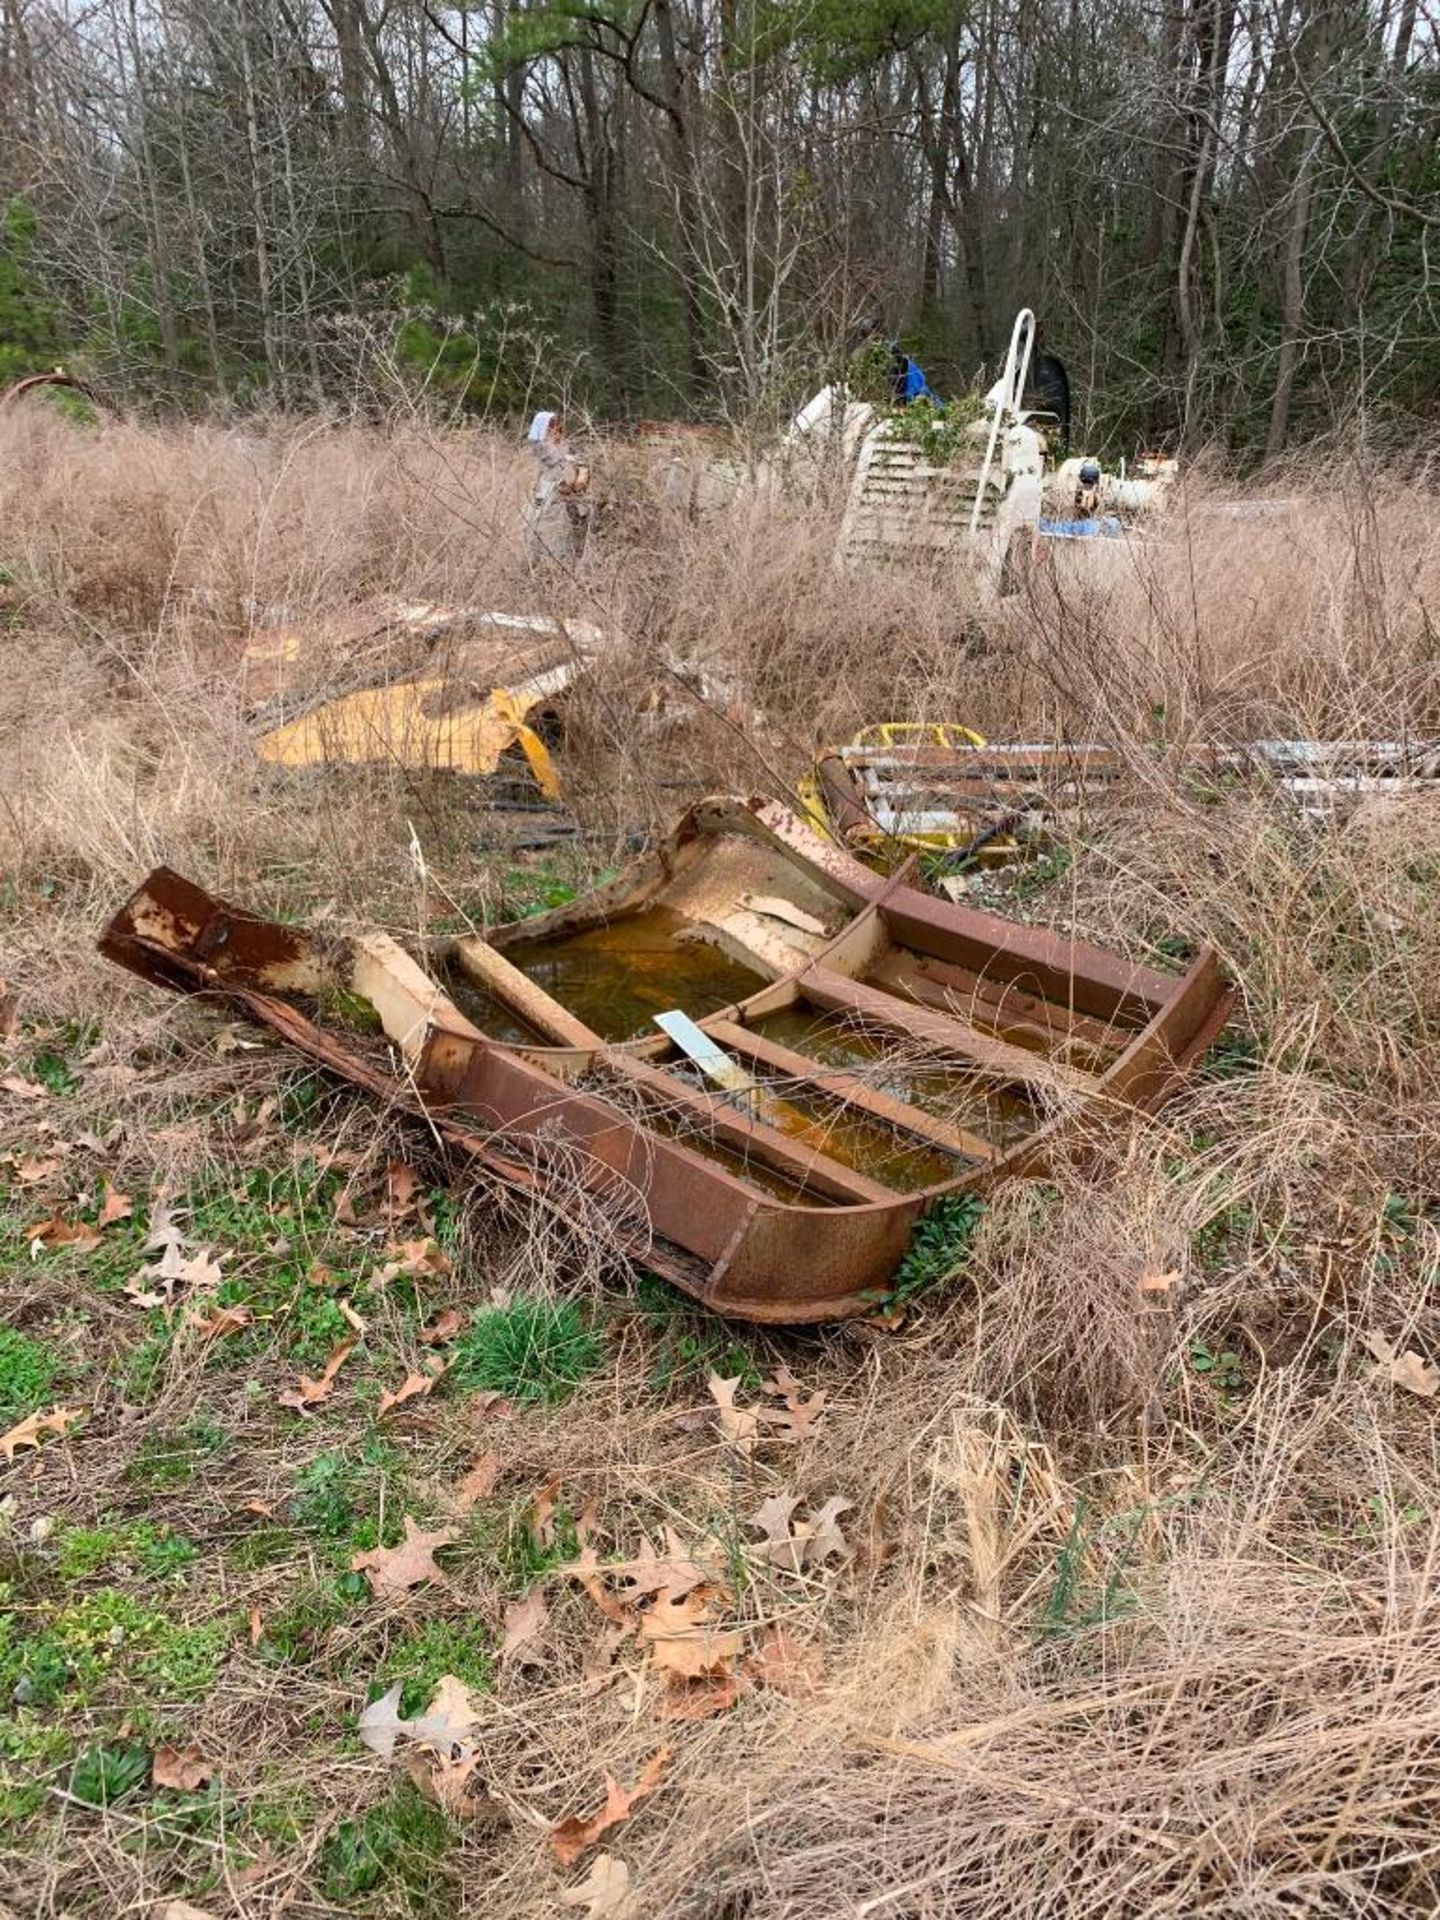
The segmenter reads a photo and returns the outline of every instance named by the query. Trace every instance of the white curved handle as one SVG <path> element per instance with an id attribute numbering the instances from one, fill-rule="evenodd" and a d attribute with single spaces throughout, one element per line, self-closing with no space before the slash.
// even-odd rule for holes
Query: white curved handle
<path id="1" fill-rule="evenodd" d="M 978 531 L 989 473 L 993 464 L 996 445 L 1006 414 L 1017 418 L 1021 410 L 1033 352 L 1036 326 L 1033 310 L 1027 308 L 1019 311 L 1014 322 L 1003 373 L 988 397 L 993 409 L 993 416 L 970 522 L 972 536 Z"/>

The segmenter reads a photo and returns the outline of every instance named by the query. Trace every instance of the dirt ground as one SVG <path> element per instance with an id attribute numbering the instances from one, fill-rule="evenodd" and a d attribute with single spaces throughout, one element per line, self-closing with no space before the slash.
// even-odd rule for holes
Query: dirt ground
<path id="1" fill-rule="evenodd" d="M 980 620 L 962 582 L 836 574 L 825 512 L 749 501 L 698 525 L 622 501 L 580 573 L 533 572 L 518 529 L 525 468 L 499 439 L 279 421 L 223 428 L 78 427 L 29 414 L 0 430 L 0 1397 L 0 1914 L 19 1916 L 589 1916 L 608 1920 L 816 1920 L 1432 1913 L 1440 1906 L 1440 1489 L 1435 1422 L 1440 1351 L 1440 801 L 1375 795 L 1316 820 L 1254 782 L 1197 789 L 1180 762 L 1197 738 L 1440 735 L 1440 539 L 1422 486 L 1340 461 L 1288 514 L 1236 522 L 1212 511 L 1221 483 L 1198 478 L 1140 569 L 1105 598 L 1046 590 Z M 947 717 L 1001 737 L 1118 739 L 1132 770 L 1106 808 L 1063 821 L 1049 855 L 999 885 L 1006 909 L 1171 968 L 1208 940 L 1240 993 L 1235 1024 L 1161 1120 L 1113 1129 L 1083 1169 L 1005 1190 L 917 1251 L 918 1292 L 895 1322 L 776 1333 L 716 1320 L 616 1257 L 602 1233 L 477 1182 L 423 1134 L 219 1012 L 141 985 L 94 952 L 104 919 L 162 861 L 236 902 L 341 933 L 379 925 L 403 940 L 532 911 L 582 890 L 705 790 L 787 793 L 817 747 L 869 720 Z M 538 850 L 485 784 L 395 769 L 295 770 L 260 763 L 246 646 L 301 632 L 288 697 L 355 685 L 405 659 L 400 603 L 574 616 L 624 640 L 576 694 L 558 751 L 574 833 Z M 702 666 L 721 692 L 701 701 L 661 660 Z"/>

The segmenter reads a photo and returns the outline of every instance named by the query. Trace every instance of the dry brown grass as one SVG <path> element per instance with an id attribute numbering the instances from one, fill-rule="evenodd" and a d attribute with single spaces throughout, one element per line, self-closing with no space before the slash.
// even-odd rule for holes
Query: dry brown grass
<path id="1" fill-rule="evenodd" d="M 566 762 L 583 839 L 559 864 L 581 880 L 694 794 L 717 784 L 783 792 L 815 747 L 872 718 L 963 718 L 993 735 L 1116 737 L 1134 761 L 1118 803 L 1075 822 L 1069 870 L 1017 908 L 1141 955 L 1164 933 L 1214 941 L 1241 993 L 1249 1051 L 1053 1186 L 998 1195 L 964 1278 L 902 1327 L 760 1337 L 638 1311 L 611 1267 L 525 1210 L 473 1193 L 455 1272 L 426 1303 L 474 1305 L 494 1286 L 576 1290 L 607 1306 L 608 1366 L 562 1407 L 477 1429 L 462 1397 L 438 1395 L 392 1435 L 407 1500 L 433 1512 L 481 1442 L 504 1455 L 491 1534 L 472 1538 L 445 1592 L 330 1622 L 302 1656 L 274 1664 L 249 1645 L 247 1612 L 277 1617 L 330 1568 L 313 1540 L 257 1566 L 233 1551 L 322 1450 L 363 1456 L 373 1399 L 353 1385 L 308 1426 L 277 1417 L 269 1395 L 296 1372 L 287 1332 L 237 1370 L 180 1336 L 147 1397 L 127 1398 L 135 1314 L 75 1267 L 32 1262 L 13 1232 L 0 1282 L 7 1319 L 62 1349 L 92 1418 L 77 1440 L 9 1473 L 5 1564 L 26 1608 L 47 1549 L 30 1530 L 152 1511 L 205 1548 L 177 1606 L 236 1627 L 217 1686 L 191 1707 L 144 1702 L 222 1766 L 236 1853 L 215 1827 L 185 1846 L 144 1804 L 99 1816 L 50 1796 L 0 1843 L 0 1905 L 17 1914 L 143 1913 L 183 1892 L 214 1914 L 452 1913 L 530 1920 L 562 1910 L 543 1828 L 672 1744 L 664 1785 L 608 1843 L 634 1873 L 636 1920 L 986 1920 L 986 1916 L 1421 1915 L 1440 1905 L 1437 1555 L 1440 1515 L 1433 1404 L 1391 1386 L 1361 1344 L 1370 1333 L 1437 1359 L 1440 824 L 1433 801 L 1373 802 L 1325 826 L 1301 826 L 1264 792 L 1199 796 L 1175 769 L 1179 746 L 1258 733 L 1440 734 L 1440 539 L 1427 493 L 1394 477 L 1342 474 L 1286 521 L 1218 519 L 1196 487 L 1169 540 L 1107 595 L 1045 590 L 977 624 L 964 582 L 837 575 L 830 518 L 747 503 L 708 523 L 634 512 L 577 575 L 532 571 L 517 530 L 524 464 L 495 438 L 294 427 L 74 430 L 31 416 L 0 427 L 0 541 L 8 666 L 0 703 L 3 962 L 26 1023 L 22 1060 L 84 1020 L 67 1097 L 0 1108 L 0 1151 L 96 1132 L 49 1182 L 3 1195 L 20 1222 L 107 1172 L 136 1195 L 263 1170 L 294 1184 L 317 1142 L 358 1155 L 357 1182 L 407 1142 L 348 1095 L 286 1129 L 262 1105 L 295 1078 L 278 1055 L 217 1050 L 214 1017 L 129 984 L 91 952 L 103 914 L 158 859 L 256 906 L 418 934 L 462 911 L 482 922 L 527 883 L 478 845 L 484 805 L 447 780 L 265 774 L 249 742 L 237 661 L 263 607 L 313 622 L 390 596 L 582 616 L 626 637 L 626 654 L 583 689 Z M 556 1474 L 573 1514 L 594 1498 L 605 1559 L 672 1525 L 743 1560 L 747 1516 L 772 1491 L 851 1499 L 852 1562 L 821 1577 L 749 1564 L 735 1616 L 750 1632 L 775 1619 L 824 1652 L 820 1693 L 798 1702 L 764 1690 L 712 1721 L 664 1726 L 634 1678 L 595 1692 L 584 1677 L 601 1622 L 583 1591 L 552 1568 L 544 1663 L 497 1670 L 478 1733 L 500 1820 L 456 1831 L 439 1877 L 336 1896 L 325 1881 L 336 1835 L 392 1793 L 390 1770 L 348 1738 L 368 1681 L 422 1620 L 499 1624 L 517 1589 L 504 1531 Z M 739 1460 L 683 1418 L 732 1344 L 830 1391 L 833 1407 L 811 1441 Z M 630 716 L 663 651 L 724 675 L 748 721 L 701 708 L 658 749 Z M 142 1498 L 126 1475 L 140 1448 L 198 1413 L 237 1442 L 176 1490 Z M 416 1360 L 412 1324 L 382 1300 L 365 1348 L 383 1385 Z M 304 1818 L 261 1841 L 246 1820 L 289 1800 Z M 102 1701 L 65 1730 L 77 1740 L 114 1734 Z M 699 1344 L 699 1374 L 675 1374 L 677 1328 Z M 266 1255 L 236 1250 L 237 1269 L 263 1283 Z M 354 672 L 341 636 L 323 671 Z"/>

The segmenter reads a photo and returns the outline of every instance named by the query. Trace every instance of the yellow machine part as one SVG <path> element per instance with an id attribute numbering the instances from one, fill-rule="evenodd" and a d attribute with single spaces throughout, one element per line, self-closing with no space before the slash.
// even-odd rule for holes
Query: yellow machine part
<path id="1" fill-rule="evenodd" d="M 934 829 L 896 835 L 876 828 L 844 834 L 837 828 L 827 809 L 818 761 L 797 783 L 797 794 L 806 821 L 825 836 L 876 866 L 893 867 L 905 853 L 940 854 L 958 851 L 975 837 L 978 822 L 957 815 L 954 829 Z M 980 748 L 987 744 L 984 736 L 957 722 L 878 722 L 859 730 L 849 744 L 851 748 L 877 750 L 934 747 L 951 749 Z M 997 837 L 978 858 L 985 862 L 1013 859 L 1017 842 L 1009 834 Z"/>
<path id="2" fill-rule="evenodd" d="M 558 800 L 560 781 L 549 752 L 525 718 L 541 702 L 541 694 L 517 694 L 503 688 L 455 704 L 455 683 L 431 678 L 360 690 L 329 702 L 263 736 L 257 746 L 261 758 L 273 764 L 292 766 L 385 762 L 414 771 L 437 769 L 478 776 L 494 773 L 504 752 L 518 744 L 545 799 Z"/>

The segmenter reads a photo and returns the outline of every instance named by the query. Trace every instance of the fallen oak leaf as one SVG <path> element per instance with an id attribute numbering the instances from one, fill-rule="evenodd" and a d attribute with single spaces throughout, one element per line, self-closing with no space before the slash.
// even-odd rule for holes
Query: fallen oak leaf
<path id="1" fill-rule="evenodd" d="M 666 1547 L 664 1556 L 659 1555 L 649 1538 L 642 1534 L 641 1551 L 635 1560 L 615 1570 L 628 1573 L 621 1590 L 621 1598 L 630 1602 L 665 1589 L 674 1600 L 714 1578 L 688 1557 L 683 1541 L 673 1527 L 666 1525 L 665 1529 Z"/>
<path id="2" fill-rule="evenodd" d="M 456 1308 L 450 1307 L 442 1310 L 433 1320 L 420 1330 L 419 1337 L 422 1344 L 437 1345 L 446 1343 L 458 1336 L 465 1324 L 465 1316 Z"/>
<path id="3" fill-rule="evenodd" d="M 13 1462 L 16 1452 L 22 1448 L 38 1448 L 46 1435 L 66 1437 L 74 1423 L 82 1417 L 84 1409 L 69 1409 L 58 1406 L 48 1413 L 38 1412 L 27 1417 L 0 1436 L 0 1451 L 8 1462 Z"/>
<path id="4" fill-rule="evenodd" d="M 0 1077 L 0 1089 L 18 1098 L 29 1099 L 41 1099 L 49 1097 L 49 1089 L 42 1083 L 31 1080 L 18 1073 L 13 1073 Z"/>
<path id="5" fill-rule="evenodd" d="M 250 1608 L 248 1616 L 248 1624 L 250 1645 L 254 1648 L 258 1646 L 263 1635 L 263 1620 L 260 1606 L 256 1604 Z"/>
<path id="6" fill-rule="evenodd" d="M 758 1684 L 793 1699 L 809 1699 L 818 1692 L 824 1673 L 824 1661 L 818 1649 L 799 1639 L 782 1626 L 773 1623 L 763 1632 L 757 1645 L 741 1663 L 747 1676 Z"/>
<path id="7" fill-rule="evenodd" d="M 659 1708 L 659 1718 L 666 1721 L 698 1721 L 729 1711 L 748 1688 L 742 1677 L 734 1672 L 721 1671 L 692 1678 L 676 1677 L 668 1680 Z"/>
<path id="8" fill-rule="evenodd" d="M 445 1576 L 433 1558 L 435 1549 L 452 1543 L 458 1537 L 453 1529 L 440 1529 L 433 1533 L 425 1533 L 408 1514 L 403 1518 L 404 1538 L 398 1546 L 391 1548 L 380 1547 L 352 1556 L 350 1566 L 353 1571 L 364 1572 L 376 1599 L 396 1597 L 427 1581 L 443 1581 Z"/>
<path id="9" fill-rule="evenodd" d="M 477 1718 L 468 1688 L 452 1675 L 441 1676 L 426 1712 L 408 1720 L 398 1713 L 405 1682 L 396 1682 L 388 1691 L 363 1709 L 357 1720 L 357 1734 L 363 1744 L 386 1759 L 393 1756 L 397 1739 L 403 1736 L 448 1757 L 463 1747 L 465 1736 L 473 1729 Z"/>
<path id="10" fill-rule="evenodd" d="M 1440 1390 L 1440 1370 L 1427 1366 L 1421 1355 L 1411 1348 L 1400 1354 L 1385 1337 L 1377 1333 L 1363 1335 L 1364 1344 L 1379 1363 L 1382 1370 L 1391 1383 L 1422 1398 L 1434 1398 Z"/>
<path id="11" fill-rule="evenodd" d="M 199 1745 L 192 1744 L 182 1748 L 165 1745 L 155 1748 L 152 1756 L 151 1773 L 153 1785 L 178 1791 L 193 1792 L 205 1786 L 214 1777 L 215 1767 L 203 1757 Z"/>
<path id="12" fill-rule="evenodd" d="M 480 1767 L 482 1755 L 471 1750 L 454 1759 L 418 1752 L 411 1755 L 407 1764 L 408 1775 L 421 1793 L 434 1801 L 453 1818 L 463 1820 L 484 1819 L 498 1823 L 506 1818 L 502 1804 L 487 1792 L 475 1790 L 475 1777 Z"/>
<path id="13" fill-rule="evenodd" d="M 504 1618 L 504 1635 L 501 1650 L 502 1665 L 521 1659 L 533 1651 L 548 1620 L 548 1609 L 542 1590 L 536 1585 L 519 1601 L 507 1608 Z"/>
<path id="14" fill-rule="evenodd" d="M 102 1244 L 102 1235 L 93 1224 L 83 1221 L 67 1221 L 57 1212 L 28 1230 L 27 1237 L 33 1259 L 42 1247 L 74 1246 L 82 1253 L 92 1252 Z"/>
<path id="15" fill-rule="evenodd" d="M 190 1322 L 206 1341 L 224 1337 L 245 1330 L 253 1324 L 253 1312 L 248 1305 L 241 1303 L 230 1306 L 212 1305 L 208 1313 L 202 1314 L 198 1307 L 192 1308 L 189 1317 Z"/>
<path id="16" fill-rule="evenodd" d="M 629 1818 L 635 1805 L 654 1790 L 670 1761 L 672 1749 L 662 1746 L 642 1768 L 633 1788 L 626 1790 L 610 1775 L 605 1776 L 606 1797 L 603 1806 L 587 1819 L 571 1814 L 558 1822 L 551 1831 L 551 1844 L 561 1865 L 568 1868 L 606 1832 Z"/>
<path id="17" fill-rule="evenodd" d="M 594 1859 L 587 1877 L 573 1887 L 562 1890 L 558 1896 L 562 1905 L 587 1908 L 588 1920 L 628 1920 L 633 1911 L 630 1870 L 624 1862 L 607 1853 L 601 1853 Z"/>
<path id="18" fill-rule="evenodd" d="M 707 1380 L 707 1388 L 718 1409 L 718 1423 L 723 1442 L 745 1458 L 753 1454 L 759 1438 L 759 1421 L 756 1412 L 736 1408 L 734 1401 L 742 1376 L 726 1379 L 712 1373 Z"/>
<path id="19" fill-rule="evenodd" d="M 363 1337 L 368 1329 L 368 1323 L 354 1308 L 348 1299 L 340 1298 L 336 1303 L 338 1311 L 359 1337 Z"/>
<path id="20" fill-rule="evenodd" d="M 612 1592 L 601 1577 L 597 1555 L 593 1547 L 587 1544 L 575 1562 L 567 1569 L 582 1585 L 605 1617 L 615 1623 L 626 1623 L 632 1631 L 637 1619 L 622 1597 Z"/>
<path id="21" fill-rule="evenodd" d="M 784 1409 L 762 1409 L 757 1416 L 789 1439 L 799 1442 L 811 1436 L 824 1414 L 828 1396 L 823 1388 L 807 1392 L 784 1365 L 780 1365 L 772 1378 L 763 1382 L 763 1390 L 784 1400 Z"/>
<path id="22" fill-rule="evenodd" d="M 398 1217 L 416 1209 L 416 1195 L 420 1189 L 420 1180 L 414 1169 L 403 1161 L 390 1161 L 386 1169 L 386 1211 Z"/>
<path id="23" fill-rule="evenodd" d="M 302 1372 L 297 1388 L 282 1391 L 276 1395 L 277 1403 L 306 1414 L 313 1407 L 329 1397 L 339 1370 L 358 1342 L 353 1339 L 339 1343 L 332 1352 L 320 1377 L 315 1380 Z"/>
<path id="24" fill-rule="evenodd" d="M 853 1502 L 837 1495 L 827 1501 L 820 1509 L 812 1513 L 809 1524 L 810 1536 L 806 1554 L 807 1564 L 822 1564 L 834 1553 L 848 1559 L 850 1549 L 837 1524 L 839 1514 L 853 1510 Z"/>
<path id="25" fill-rule="evenodd" d="M 117 1189 L 107 1177 L 103 1181 L 103 1198 L 99 1211 L 97 1225 L 102 1228 L 133 1217 L 132 1197 Z"/>
<path id="26" fill-rule="evenodd" d="M 528 1529 L 532 1543 L 539 1552 L 545 1552 L 554 1545 L 556 1536 L 555 1513 L 558 1494 L 563 1481 L 556 1475 L 538 1493 L 529 1511 Z"/>
<path id="27" fill-rule="evenodd" d="M 386 1252 L 400 1257 L 389 1260 L 375 1275 L 375 1284 L 384 1284 L 402 1276 L 422 1277 L 427 1275 L 446 1276 L 452 1271 L 448 1257 L 433 1239 L 427 1237 L 388 1245 Z"/>
<path id="28" fill-rule="evenodd" d="M 762 1529 L 765 1539 L 759 1550 L 765 1559 L 788 1571 L 799 1573 L 803 1564 L 804 1538 L 798 1538 L 791 1525 L 792 1516 L 801 1503 L 799 1496 L 778 1494 L 768 1497 L 750 1518 L 750 1524 Z"/>
<path id="29" fill-rule="evenodd" d="M 721 1629 L 710 1611 L 719 1594 L 715 1588 L 699 1588 L 676 1600 L 663 1592 L 639 1615 L 640 1641 L 648 1649 L 652 1669 L 685 1679 L 699 1679 L 734 1662 L 743 1648 L 743 1635 L 737 1631 Z"/>
<path id="30" fill-rule="evenodd" d="M 51 1177 L 60 1170 L 63 1163 L 61 1156 L 44 1157 L 37 1155 L 27 1155 L 13 1162 L 17 1179 L 23 1185 L 38 1184 Z"/>
<path id="31" fill-rule="evenodd" d="M 448 1363 L 441 1361 L 426 1373 L 409 1372 L 399 1389 L 382 1393 L 377 1409 L 377 1418 L 383 1418 L 387 1413 L 411 1400 L 428 1395 L 445 1371 Z"/>
<path id="32" fill-rule="evenodd" d="M 466 1512 L 492 1492 L 503 1470 L 503 1460 L 497 1452 L 490 1450 L 475 1458 L 470 1468 L 453 1493 L 452 1503 L 458 1512 Z"/>

